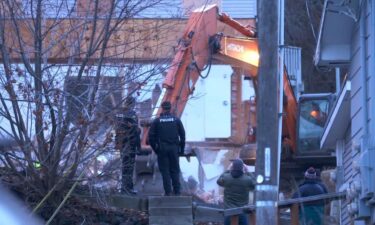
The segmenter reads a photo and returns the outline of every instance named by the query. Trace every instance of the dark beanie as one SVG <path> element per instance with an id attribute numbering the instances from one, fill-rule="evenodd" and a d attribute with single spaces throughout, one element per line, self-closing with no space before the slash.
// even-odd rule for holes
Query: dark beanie
<path id="1" fill-rule="evenodd" d="M 166 110 L 170 110 L 171 108 L 171 103 L 168 101 L 164 101 L 161 105 L 162 109 Z"/>
<path id="2" fill-rule="evenodd" d="M 244 172 L 243 171 L 243 167 L 244 165 L 242 160 L 240 159 L 234 159 L 232 163 L 232 167 L 230 172 L 233 178 L 237 178 L 242 176 Z"/>
<path id="3" fill-rule="evenodd" d="M 243 164 L 244 164 L 242 160 L 240 159 L 237 159 L 233 160 L 232 166 L 232 170 L 237 171 L 243 171 Z"/>
<path id="4" fill-rule="evenodd" d="M 315 169 L 312 167 L 311 167 L 307 169 L 305 173 L 305 178 L 310 179 L 315 179 L 317 178 L 317 174 Z"/>

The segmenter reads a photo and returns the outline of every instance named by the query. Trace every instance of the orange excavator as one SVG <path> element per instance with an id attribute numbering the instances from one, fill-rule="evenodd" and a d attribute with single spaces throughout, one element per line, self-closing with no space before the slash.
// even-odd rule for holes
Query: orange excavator
<path id="1" fill-rule="evenodd" d="M 179 41 L 177 48 L 177 52 L 173 60 L 163 83 L 163 89 L 161 95 L 153 113 L 153 117 L 159 115 L 161 111 L 160 106 L 161 102 L 169 100 L 172 104 L 172 110 L 178 117 L 182 114 L 189 97 L 194 92 L 194 86 L 198 79 L 202 76 L 202 71 L 211 65 L 212 61 L 216 60 L 244 70 L 244 75 L 253 81 L 255 89 L 257 89 L 257 75 L 259 55 L 256 31 L 250 27 L 244 26 L 227 15 L 218 13 L 218 7 L 215 5 L 207 5 L 192 12 L 185 29 L 183 36 Z M 296 119 L 297 105 L 291 84 L 290 85 L 286 71 L 284 72 L 284 92 L 287 99 L 287 103 L 285 107 L 285 112 L 288 116 L 284 116 L 283 138 L 294 152 L 296 148 Z M 240 33 L 244 37 L 230 37 L 217 32 L 219 22 L 226 24 Z M 145 128 L 142 141 L 143 145 L 147 143 L 147 128 Z"/>
<path id="2" fill-rule="evenodd" d="M 241 68 L 244 79 L 250 79 L 257 95 L 257 84 L 259 53 L 256 32 L 252 27 L 244 26 L 224 13 L 220 14 L 217 5 L 207 5 L 193 11 L 187 22 L 182 38 L 178 41 L 177 51 L 163 83 L 163 88 L 152 115 L 157 117 L 161 112 L 160 104 L 164 101 L 170 101 L 172 105 L 172 110 L 176 116 L 181 117 L 190 95 L 193 93 L 195 84 L 200 77 L 206 77 L 202 74 L 205 69 L 209 70 L 213 62 L 218 62 L 229 65 L 235 68 Z M 298 104 L 288 77 L 287 71 L 285 67 L 284 72 L 284 94 L 282 138 L 283 149 L 290 153 L 288 157 L 293 162 L 300 163 L 300 167 L 304 169 L 307 165 L 312 166 L 334 165 L 335 162 L 329 151 L 319 149 L 319 142 L 330 107 L 333 101 L 331 94 L 313 94 L 300 96 Z M 242 35 L 238 37 L 231 37 L 221 33 L 217 33 L 220 21 Z M 148 130 L 146 126 L 143 131 L 142 144 L 147 146 L 147 136 Z M 245 124 L 249 123 L 250 118 L 246 118 Z M 248 142 L 257 140 L 249 137 Z M 253 129 L 257 128 L 253 121 Z M 283 157 L 284 162 L 289 161 Z M 256 110 L 252 110 L 254 115 Z"/>

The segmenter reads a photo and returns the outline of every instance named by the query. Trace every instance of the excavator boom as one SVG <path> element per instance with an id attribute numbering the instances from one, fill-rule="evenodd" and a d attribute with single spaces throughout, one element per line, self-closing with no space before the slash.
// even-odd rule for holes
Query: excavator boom
<path id="1" fill-rule="evenodd" d="M 244 70 L 244 74 L 250 78 L 256 80 L 258 67 L 259 57 L 258 43 L 255 37 L 256 33 L 254 29 L 242 25 L 225 14 L 219 14 L 217 5 L 209 5 L 193 11 L 187 23 L 183 36 L 178 42 L 177 51 L 163 83 L 163 89 L 152 116 L 158 116 L 161 112 L 160 104 L 164 101 L 170 101 L 172 104 L 172 110 L 175 115 L 180 117 L 191 94 L 193 93 L 195 84 L 201 75 L 201 72 L 208 66 L 210 66 L 213 60 L 219 61 Z M 284 75 L 284 92 L 286 96 L 285 112 L 289 115 L 284 119 L 283 136 L 289 142 L 292 149 L 295 149 L 296 135 L 295 129 L 296 119 L 296 101 L 285 70 Z M 243 35 L 243 37 L 229 37 L 217 32 L 218 21 L 226 24 Z M 147 138 L 148 129 L 146 128 L 143 133 L 142 143 L 147 144 Z"/>

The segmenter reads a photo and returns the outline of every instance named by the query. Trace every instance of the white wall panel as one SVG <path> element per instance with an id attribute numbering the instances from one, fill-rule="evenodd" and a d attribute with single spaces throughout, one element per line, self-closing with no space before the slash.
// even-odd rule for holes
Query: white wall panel
<path id="1" fill-rule="evenodd" d="M 231 102 L 230 98 L 231 94 L 230 87 L 230 77 L 232 73 L 232 70 L 230 66 L 224 66 L 215 66 L 215 70 L 211 72 L 210 76 L 206 80 L 205 106 L 205 134 L 206 138 L 228 138 L 231 134 Z"/>
<path id="2" fill-rule="evenodd" d="M 228 138 L 231 134 L 231 117 L 230 94 L 230 77 L 232 73 L 232 67 L 220 65 L 213 65 L 209 76 L 205 79 L 199 79 L 196 84 L 194 94 L 188 102 L 181 118 L 186 130 L 186 137 L 187 141 L 203 141 L 207 138 Z M 206 70 L 201 73 L 206 75 Z"/>

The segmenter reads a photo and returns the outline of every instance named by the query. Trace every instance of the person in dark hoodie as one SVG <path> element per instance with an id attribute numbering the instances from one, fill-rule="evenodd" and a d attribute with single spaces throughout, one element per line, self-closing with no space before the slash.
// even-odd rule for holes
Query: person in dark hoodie
<path id="1" fill-rule="evenodd" d="M 152 123 L 149 131 L 148 138 L 150 144 L 152 148 L 157 155 L 158 165 L 162 176 L 165 195 L 168 196 L 172 194 L 171 184 L 173 188 L 174 195 L 181 195 L 179 156 L 184 154 L 185 142 L 185 132 L 184 127 L 180 119 L 171 114 L 171 104 L 168 100 L 161 104 L 162 110 L 160 117 L 155 119 Z"/>
<path id="2" fill-rule="evenodd" d="M 249 192 L 255 189 L 255 183 L 254 178 L 252 174 L 247 172 L 246 167 L 241 159 L 234 159 L 230 170 L 225 172 L 221 175 L 217 181 L 217 184 L 222 187 L 224 187 L 224 208 L 226 209 L 230 208 L 234 208 L 246 206 L 249 202 Z M 239 225 L 248 225 L 248 217 L 246 213 L 239 215 Z M 224 225 L 230 225 L 230 217 L 226 217 Z"/>
<path id="3" fill-rule="evenodd" d="M 323 194 L 327 193 L 327 189 L 323 183 L 318 180 L 317 171 L 313 167 L 309 167 L 306 171 L 304 175 L 305 179 L 303 183 L 299 187 L 297 191 L 293 194 L 293 198 L 297 198 L 306 197 Z M 319 201 L 308 202 L 304 203 L 300 208 L 299 220 L 301 225 L 323 225 L 324 207 L 324 200 L 317 200 Z"/>
<path id="4" fill-rule="evenodd" d="M 116 143 L 115 148 L 120 151 L 121 161 L 121 193 L 129 195 L 133 195 L 137 193 L 134 189 L 133 179 L 133 175 L 135 163 L 135 154 L 141 150 L 140 130 L 138 126 L 138 117 L 135 110 L 136 99 L 131 96 L 126 98 L 124 107 L 120 109 L 119 113 L 116 116 L 116 132 L 115 141 Z"/>

